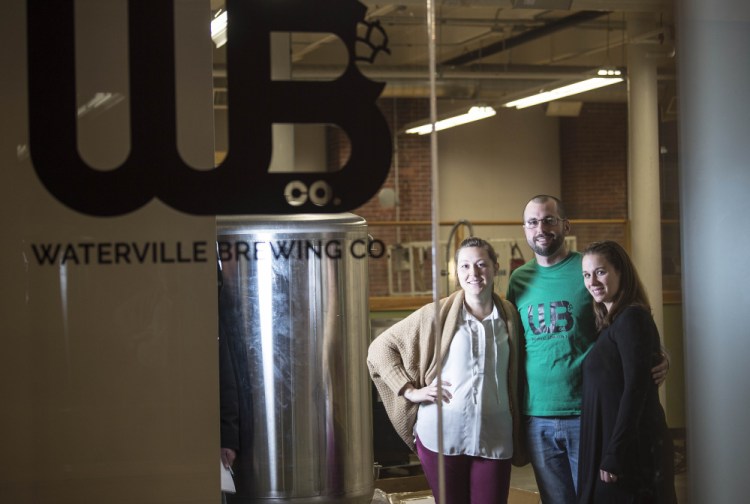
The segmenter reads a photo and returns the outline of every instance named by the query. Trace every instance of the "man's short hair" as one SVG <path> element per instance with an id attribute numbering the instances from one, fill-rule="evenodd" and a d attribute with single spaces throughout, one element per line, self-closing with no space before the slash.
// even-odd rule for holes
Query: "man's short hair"
<path id="1" fill-rule="evenodd" d="M 545 203 L 551 200 L 555 202 L 558 214 L 561 219 L 567 219 L 567 214 L 564 206 L 562 202 L 559 198 L 549 195 L 544 194 L 540 194 L 535 196 L 531 198 L 527 204 L 531 202 L 540 203 Z M 525 212 L 525 206 L 524 209 Z"/>

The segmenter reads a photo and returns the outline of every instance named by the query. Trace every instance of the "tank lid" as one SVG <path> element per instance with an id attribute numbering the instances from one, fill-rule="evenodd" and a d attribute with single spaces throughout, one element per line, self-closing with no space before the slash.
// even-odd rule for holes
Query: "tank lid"
<path id="1" fill-rule="evenodd" d="M 305 232 L 326 231 L 341 231 L 349 229 L 357 229 L 366 226 L 366 220 L 360 216 L 350 213 L 338 213 L 336 214 L 306 214 L 221 216 L 217 216 L 217 234 L 243 234 L 248 232 L 259 231 L 271 232 L 278 231 Z"/>

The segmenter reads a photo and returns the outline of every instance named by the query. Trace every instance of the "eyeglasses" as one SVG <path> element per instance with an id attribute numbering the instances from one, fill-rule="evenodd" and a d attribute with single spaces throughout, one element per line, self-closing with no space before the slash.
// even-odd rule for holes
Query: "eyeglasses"
<path id="1" fill-rule="evenodd" d="M 534 218 L 528 220 L 524 222 L 523 226 L 527 229 L 536 229 L 540 224 L 544 224 L 548 226 L 556 226 L 560 221 L 564 221 L 568 219 L 566 219 L 553 216 L 547 216 L 542 219 L 538 219 Z"/>

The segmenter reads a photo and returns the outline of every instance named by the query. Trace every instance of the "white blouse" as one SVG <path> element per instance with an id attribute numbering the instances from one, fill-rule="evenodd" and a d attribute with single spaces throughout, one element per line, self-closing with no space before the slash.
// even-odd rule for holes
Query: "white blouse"
<path id="1" fill-rule="evenodd" d="M 442 402 L 443 424 L 443 455 L 466 455 L 494 459 L 512 458 L 512 419 L 510 415 L 507 377 L 509 356 L 508 328 L 505 322 L 499 315 L 496 306 L 490 315 L 481 321 L 469 313 L 464 305 L 462 310 L 461 319 L 442 368 L 442 380 L 452 385 L 445 387 L 453 396 L 449 403 Z M 433 403 L 421 403 L 418 412 L 415 433 L 426 448 L 434 452 L 438 450 L 437 405 Z"/>

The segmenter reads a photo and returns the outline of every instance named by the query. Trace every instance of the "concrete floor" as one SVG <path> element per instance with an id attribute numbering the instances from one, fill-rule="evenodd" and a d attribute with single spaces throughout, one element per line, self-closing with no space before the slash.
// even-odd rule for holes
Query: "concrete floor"
<path id="1" fill-rule="evenodd" d="M 394 467 L 386 467 L 380 472 L 383 479 L 376 482 L 376 487 L 381 488 L 388 493 L 396 492 L 417 491 L 429 488 L 422 474 L 418 459 L 414 455 L 410 455 L 410 464 Z M 681 432 L 673 432 L 675 447 L 675 485 L 678 504 L 689 504 L 687 490 L 685 449 L 684 436 Z M 511 474 L 511 487 L 525 491 L 538 492 L 538 490 L 531 465 L 527 465 L 521 468 L 513 467 Z"/>
<path id="2" fill-rule="evenodd" d="M 527 465 L 521 468 L 513 467 L 511 474 L 511 487 L 537 492 L 538 490 L 531 465 Z M 683 470 L 675 475 L 675 485 L 678 502 L 678 504 L 687 504 L 689 501 L 687 496 L 686 479 L 686 474 Z"/>
<path id="3" fill-rule="evenodd" d="M 687 493 L 685 445 L 684 431 L 675 429 L 672 433 L 675 447 L 675 486 L 678 502 L 678 504 L 687 504 L 689 501 Z M 511 474 L 511 487 L 532 491 L 538 491 L 532 468 L 530 464 L 521 468 L 513 467 Z"/>

